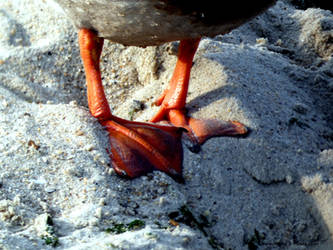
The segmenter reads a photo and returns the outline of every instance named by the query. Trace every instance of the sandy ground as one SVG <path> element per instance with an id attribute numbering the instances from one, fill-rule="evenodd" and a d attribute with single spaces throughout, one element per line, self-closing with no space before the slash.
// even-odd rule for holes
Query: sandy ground
<path id="1" fill-rule="evenodd" d="M 239 120 L 252 129 L 251 134 L 245 138 L 214 138 L 205 143 L 199 153 L 195 154 L 184 148 L 184 170 L 185 184 L 179 184 L 163 173 L 155 172 L 131 181 L 120 179 L 109 166 L 107 134 L 94 118 L 90 116 L 87 107 L 84 74 L 79 55 L 76 30 L 53 2 L 37 0 L 0 1 L 0 249 L 136 249 L 333 249 L 333 114 L 332 110 L 333 74 L 333 14 L 321 9 L 297 9 L 281 1 L 267 12 L 229 34 L 212 39 L 204 38 L 195 57 L 187 106 L 190 114 L 196 117 L 212 117 L 227 120 Z M 150 105 L 166 86 L 176 60 L 175 52 L 177 43 L 145 48 L 126 47 L 106 42 L 102 60 L 103 78 L 107 95 L 114 113 L 124 118 L 146 121 L 158 110 Z"/>

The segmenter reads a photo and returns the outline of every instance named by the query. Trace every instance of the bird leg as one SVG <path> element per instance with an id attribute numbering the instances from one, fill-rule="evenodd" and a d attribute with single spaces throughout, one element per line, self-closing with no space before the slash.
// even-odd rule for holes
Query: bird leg
<path id="1" fill-rule="evenodd" d="M 104 93 L 101 77 L 99 63 L 103 45 L 103 38 L 97 37 L 96 33 L 87 29 L 80 29 L 79 34 L 80 53 L 84 65 L 86 77 L 88 99 L 88 103 L 91 114 L 105 127 L 109 134 L 109 140 L 111 145 L 110 156 L 112 165 L 118 174 L 132 178 L 140 176 L 154 170 L 159 170 L 165 172 L 178 181 L 182 181 L 182 154 L 181 135 L 183 129 L 169 125 L 163 125 L 152 123 L 148 123 L 128 121 L 112 115 L 111 111 Z"/>
<path id="2" fill-rule="evenodd" d="M 215 136 L 229 136 L 242 135 L 247 133 L 247 128 L 242 124 L 236 121 L 222 121 L 211 119 L 196 119 L 185 115 L 185 110 L 186 98 L 188 90 L 190 74 L 193 59 L 201 38 L 196 39 L 181 40 L 178 51 L 178 59 L 175 67 L 174 72 L 168 87 L 163 93 L 160 98 L 156 101 L 156 105 L 160 106 L 159 110 L 156 114 L 150 121 L 153 122 L 168 121 L 175 126 L 186 128 L 188 137 L 193 145 L 192 149 L 196 149 L 198 145 L 203 144 L 208 139 Z"/>

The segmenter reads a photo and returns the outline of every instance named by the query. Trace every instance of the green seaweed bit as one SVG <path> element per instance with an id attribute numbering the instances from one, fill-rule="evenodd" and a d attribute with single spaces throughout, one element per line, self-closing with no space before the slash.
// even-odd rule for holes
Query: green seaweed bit
<path id="1" fill-rule="evenodd" d="M 54 227 L 52 226 L 47 226 L 46 231 L 48 233 L 51 235 L 55 233 Z"/>
<path id="2" fill-rule="evenodd" d="M 143 228 L 145 226 L 145 222 L 137 219 L 135 220 L 134 220 L 127 225 L 128 229 L 131 230 L 135 230 Z"/>
<path id="3" fill-rule="evenodd" d="M 133 109 L 132 111 L 128 112 L 129 118 L 129 120 L 133 121 L 135 112 Z"/>
<path id="4" fill-rule="evenodd" d="M 145 226 L 145 222 L 140 220 L 136 219 L 126 225 L 121 223 L 115 224 L 111 228 L 107 228 L 105 231 L 108 233 L 112 233 L 119 234 L 123 233 L 129 230 L 137 230 L 142 228 Z"/>
<path id="5" fill-rule="evenodd" d="M 117 224 L 114 224 L 112 228 L 107 228 L 106 231 L 108 233 L 112 233 L 119 234 L 123 233 L 127 231 L 127 229 L 125 225 L 121 223 Z"/>
<path id="6" fill-rule="evenodd" d="M 168 215 L 169 218 L 181 223 L 183 223 L 193 228 L 195 228 L 201 231 L 207 238 L 208 242 L 213 249 L 223 249 L 223 243 L 218 241 L 216 237 L 210 233 L 206 231 L 205 227 L 210 227 L 211 225 L 208 220 L 207 217 L 202 214 L 198 217 L 200 218 L 198 220 L 186 205 L 182 205 L 177 211 L 170 212 Z"/>
<path id="7" fill-rule="evenodd" d="M 186 205 L 183 205 L 179 210 L 180 212 L 183 216 L 184 223 L 193 228 L 197 227 L 198 228 L 206 235 L 206 233 L 203 229 L 203 225 L 195 218 L 193 214 Z"/>
<path id="8" fill-rule="evenodd" d="M 59 240 L 58 237 L 47 236 L 43 236 L 42 238 L 44 241 L 46 245 L 52 245 L 50 246 L 55 247 L 59 244 Z"/>

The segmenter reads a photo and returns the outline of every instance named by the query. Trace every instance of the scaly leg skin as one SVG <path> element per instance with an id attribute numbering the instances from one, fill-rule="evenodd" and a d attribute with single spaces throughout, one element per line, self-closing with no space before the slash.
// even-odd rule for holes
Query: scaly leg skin
<path id="1" fill-rule="evenodd" d="M 203 144 L 208 139 L 215 136 L 228 136 L 245 135 L 247 132 L 247 128 L 242 124 L 236 121 L 222 121 L 211 119 L 196 119 L 185 115 L 185 107 L 191 68 L 194 55 L 200 42 L 200 38 L 196 39 L 181 40 L 178 52 L 178 58 L 174 72 L 168 87 L 163 93 L 160 98 L 156 101 L 156 105 L 161 106 L 159 110 L 156 114 L 150 121 L 153 122 L 167 121 L 176 126 L 185 128 L 187 131 L 187 136 L 191 143 L 190 149 L 195 152 L 199 151 L 199 145 Z"/>
<path id="2" fill-rule="evenodd" d="M 80 53 L 84 65 L 86 76 L 88 99 L 88 103 L 91 114 L 105 127 L 109 134 L 109 138 L 111 146 L 110 155 L 112 165 L 117 173 L 122 176 L 133 178 L 143 175 L 154 170 L 159 170 L 168 174 L 176 180 L 182 183 L 182 158 L 183 154 L 181 140 L 181 136 L 183 129 L 173 126 L 129 121 L 113 116 L 110 109 L 103 89 L 99 64 L 100 57 L 103 45 L 103 38 L 99 38 L 93 31 L 86 29 L 80 29 L 79 34 Z"/>

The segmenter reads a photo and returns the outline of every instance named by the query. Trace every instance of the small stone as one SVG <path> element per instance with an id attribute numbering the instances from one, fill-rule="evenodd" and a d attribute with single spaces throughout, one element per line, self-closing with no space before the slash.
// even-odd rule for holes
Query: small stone
<path id="1" fill-rule="evenodd" d="M 84 135 L 84 132 L 80 130 L 77 130 L 75 133 L 75 135 L 80 136 Z"/>
<path id="2" fill-rule="evenodd" d="M 45 189 L 45 192 L 50 193 L 57 191 L 56 190 L 56 188 L 51 186 L 47 186 Z"/>
<path id="3" fill-rule="evenodd" d="M 287 175 L 285 179 L 288 184 L 292 184 L 293 182 L 294 181 L 292 176 L 291 175 Z"/>
<path id="4" fill-rule="evenodd" d="M 282 46 L 283 43 L 281 39 L 278 39 L 275 43 L 276 46 Z"/>
<path id="5" fill-rule="evenodd" d="M 69 102 L 69 105 L 73 106 L 77 106 L 78 105 L 76 100 L 73 100 Z"/>
<path id="6" fill-rule="evenodd" d="M 105 198 L 101 198 L 99 202 L 99 205 L 102 206 L 106 205 L 106 201 Z"/>
<path id="7" fill-rule="evenodd" d="M 107 172 L 109 175 L 113 175 L 115 172 L 115 170 L 111 167 L 109 168 L 108 168 Z"/>
<path id="8" fill-rule="evenodd" d="M 210 216 L 211 214 L 211 213 L 208 209 L 204 211 L 203 215 L 206 217 Z"/>
<path id="9" fill-rule="evenodd" d="M 92 151 L 94 149 L 94 145 L 90 144 L 86 145 L 86 147 L 85 145 L 84 150 L 88 151 Z"/>
<path id="10" fill-rule="evenodd" d="M 167 202 L 166 198 L 163 196 L 159 198 L 159 203 L 158 201 L 159 206 L 164 206 Z"/>
<path id="11" fill-rule="evenodd" d="M 95 216 L 98 218 L 102 218 L 102 208 L 100 207 L 98 207 L 95 212 Z"/>
<path id="12" fill-rule="evenodd" d="M 256 44 L 259 45 L 263 46 L 267 44 L 268 42 L 267 38 L 257 38 L 256 40 Z"/>

